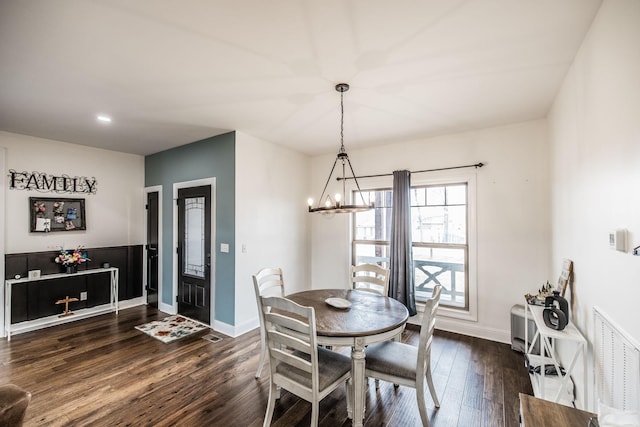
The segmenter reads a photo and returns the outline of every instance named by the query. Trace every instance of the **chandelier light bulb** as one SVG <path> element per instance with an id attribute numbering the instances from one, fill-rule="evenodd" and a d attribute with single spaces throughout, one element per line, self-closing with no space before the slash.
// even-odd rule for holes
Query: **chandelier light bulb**
<path id="1" fill-rule="evenodd" d="M 309 207 L 312 207 L 313 205 L 313 199 L 311 198 L 310 197 L 307 201 Z"/>

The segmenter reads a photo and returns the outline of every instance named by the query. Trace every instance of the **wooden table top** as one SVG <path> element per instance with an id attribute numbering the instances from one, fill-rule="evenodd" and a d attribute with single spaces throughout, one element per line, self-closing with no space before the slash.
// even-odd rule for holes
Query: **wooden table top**
<path id="1" fill-rule="evenodd" d="M 520 400 L 522 423 L 523 427 L 555 427 L 559 426 L 568 427 L 587 427 L 590 418 L 597 414 L 541 399 L 536 397 L 520 393 L 519 396 Z"/>
<path id="2" fill-rule="evenodd" d="M 409 319 L 408 311 L 404 305 L 394 299 L 369 292 L 343 289 L 319 289 L 290 294 L 287 298 L 301 305 L 315 307 L 317 334 L 322 336 L 333 337 L 356 337 L 373 335 L 390 331 L 404 324 Z M 347 299 L 353 304 L 347 309 L 338 309 L 328 304 L 324 301 L 330 297 Z"/>

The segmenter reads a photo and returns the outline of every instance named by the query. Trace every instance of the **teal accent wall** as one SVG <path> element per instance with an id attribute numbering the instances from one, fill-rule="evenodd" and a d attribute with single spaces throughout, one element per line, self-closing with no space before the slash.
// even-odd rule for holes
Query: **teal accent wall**
<path id="1" fill-rule="evenodd" d="M 145 157 L 145 187 L 162 185 L 162 251 L 163 255 L 162 266 L 162 302 L 171 306 L 175 300 L 173 292 L 173 254 L 175 250 L 173 246 L 173 207 L 175 202 L 173 198 L 173 183 L 216 177 L 216 198 L 212 201 L 216 210 L 215 238 L 217 242 L 212 242 L 212 254 L 215 253 L 215 319 L 230 325 L 235 325 L 235 257 L 233 248 L 235 248 L 235 132 L 231 132 L 151 155 Z M 231 246 L 228 254 L 219 252 L 220 243 L 227 243 Z"/>

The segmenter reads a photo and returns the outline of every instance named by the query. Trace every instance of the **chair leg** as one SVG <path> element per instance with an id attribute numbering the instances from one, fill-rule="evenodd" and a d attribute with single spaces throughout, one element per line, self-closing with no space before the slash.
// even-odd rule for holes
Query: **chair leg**
<path id="1" fill-rule="evenodd" d="M 256 374 L 255 373 L 255 378 L 260 378 L 263 367 L 266 357 L 267 348 L 266 347 L 266 338 L 264 335 L 264 331 L 262 327 L 260 331 L 261 333 L 261 345 L 260 356 L 259 365 Z"/>
<path id="2" fill-rule="evenodd" d="M 397 342 L 401 342 L 402 340 L 402 333 L 401 333 L 397 335 L 393 338 L 393 341 Z M 399 388 L 399 384 L 395 383 L 393 384 L 395 389 Z"/>
<path id="3" fill-rule="evenodd" d="M 440 408 L 440 405 L 435 389 L 433 382 L 430 365 L 430 363 L 427 364 L 426 376 L 427 382 L 430 392 L 433 401 L 436 408 Z"/>
<path id="4" fill-rule="evenodd" d="M 417 403 L 419 410 L 420 416 L 424 427 L 429 427 L 429 423 L 426 408 L 424 389 L 423 384 L 418 383 L 416 389 Z"/>
<path id="5" fill-rule="evenodd" d="M 312 411 L 310 427 L 316 427 L 318 426 L 319 416 L 319 403 L 319 401 L 312 402 Z"/>
<path id="6" fill-rule="evenodd" d="M 349 378 L 346 382 L 347 404 L 347 412 L 348 418 L 352 420 L 353 418 L 353 404 L 352 400 L 353 392 L 353 382 L 351 378 Z"/>
<path id="7" fill-rule="evenodd" d="M 277 398 L 277 389 L 276 385 L 271 382 L 269 393 L 268 404 L 263 425 L 263 427 L 269 427 L 271 423 L 275 407 L 275 403 Z"/>

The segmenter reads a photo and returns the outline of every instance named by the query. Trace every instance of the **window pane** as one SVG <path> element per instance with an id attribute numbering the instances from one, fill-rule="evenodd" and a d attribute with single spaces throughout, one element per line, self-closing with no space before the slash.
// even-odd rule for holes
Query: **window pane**
<path id="1" fill-rule="evenodd" d="M 426 188 L 424 187 L 412 187 L 410 192 L 411 198 L 411 206 L 425 206 L 426 204 Z"/>
<path id="2" fill-rule="evenodd" d="M 437 187 L 427 187 L 426 189 L 427 205 L 445 205 L 445 191 L 443 186 L 439 186 Z"/>
<path id="3" fill-rule="evenodd" d="M 389 245 L 381 245 L 362 243 L 357 243 L 354 248 L 354 264 L 356 265 L 364 263 L 370 263 L 377 264 L 385 268 L 389 268 Z"/>
<path id="4" fill-rule="evenodd" d="M 364 191 L 360 193 L 356 191 L 353 192 L 353 201 L 356 205 L 362 203 L 363 199 L 365 204 L 369 204 L 373 201 L 376 208 L 383 208 L 392 206 L 392 190 L 375 190 L 373 191 Z"/>
<path id="5" fill-rule="evenodd" d="M 446 205 L 463 205 L 467 203 L 466 196 L 466 185 L 455 185 L 451 186 L 446 186 Z"/>
<path id="6" fill-rule="evenodd" d="M 466 276 L 465 272 L 466 248 L 439 248 L 413 247 L 413 256 L 415 272 L 416 299 L 425 300 L 431 296 L 434 286 L 438 284 L 443 285 L 441 300 L 443 304 L 456 307 L 466 307 Z"/>
<path id="7" fill-rule="evenodd" d="M 390 238 L 391 216 L 391 208 L 377 208 L 369 211 L 355 213 L 356 215 L 355 231 L 354 235 L 355 240 L 367 240 L 388 241 Z"/>
<path id="8" fill-rule="evenodd" d="M 466 206 L 441 206 L 437 207 L 416 207 L 412 208 L 412 238 L 414 242 L 427 243 L 449 243 L 462 244 L 466 243 Z"/>
<path id="9" fill-rule="evenodd" d="M 364 200 L 365 205 L 366 204 L 370 204 L 372 200 L 374 192 L 365 191 L 360 193 L 359 193 L 355 191 L 353 193 L 353 200 L 354 204 L 358 204 Z"/>
<path id="10" fill-rule="evenodd" d="M 370 200 L 374 202 L 376 207 L 374 209 L 363 212 L 359 212 L 355 214 L 354 231 L 354 240 L 374 240 L 378 241 L 382 240 L 387 241 L 390 239 L 392 191 L 388 190 L 364 191 L 365 202 L 369 203 Z M 360 200 L 358 193 L 354 192 L 354 200 Z"/>
<path id="11" fill-rule="evenodd" d="M 200 277 L 205 277 L 205 252 L 204 247 L 205 241 L 204 237 L 205 227 L 205 201 L 204 197 L 198 197 L 194 198 L 185 198 L 185 233 L 184 274 Z"/>

